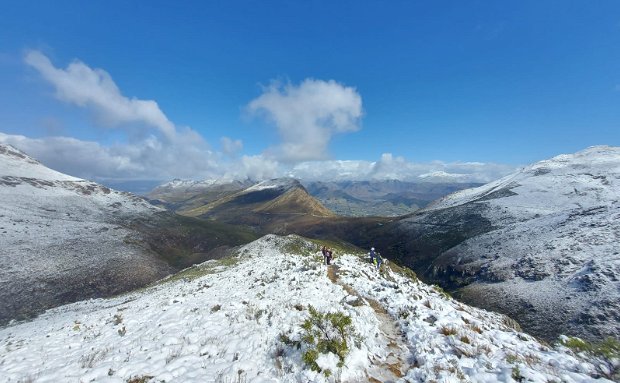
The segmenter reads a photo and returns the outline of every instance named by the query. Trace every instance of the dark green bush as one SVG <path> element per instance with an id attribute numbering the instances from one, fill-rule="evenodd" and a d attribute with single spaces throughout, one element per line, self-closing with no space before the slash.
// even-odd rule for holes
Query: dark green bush
<path id="1" fill-rule="evenodd" d="M 351 317 L 341 312 L 327 313 L 320 313 L 314 307 L 309 306 L 310 316 L 303 323 L 301 327 L 304 331 L 302 338 L 302 343 L 306 346 L 306 350 L 303 355 L 303 361 L 314 371 L 322 372 L 316 361 L 320 354 L 332 353 L 338 356 L 339 360 L 338 367 L 343 367 L 345 358 L 349 352 L 348 339 L 354 338 Z M 322 371 L 327 376 L 331 375 L 331 371 Z"/>

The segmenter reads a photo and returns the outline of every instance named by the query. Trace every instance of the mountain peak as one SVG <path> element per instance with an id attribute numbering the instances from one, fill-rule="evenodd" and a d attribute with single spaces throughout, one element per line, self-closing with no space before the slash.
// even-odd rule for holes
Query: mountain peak
<path id="1" fill-rule="evenodd" d="M 245 188 L 245 192 L 253 192 L 263 190 L 272 189 L 282 191 L 289 190 L 295 188 L 303 188 L 303 187 L 299 180 L 294 178 L 288 177 L 283 177 L 281 178 L 277 178 L 260 182 L 246 189 Z"/>
<path id="2" fill-rule="evenodd" d="M 23 177 L 40 180 L 49 181 L 80 181 L 80 178 L 70 176 L 51 169 L 45 166 L 22 151 L 8 144 L 0 144 L 0 177 Z"/>

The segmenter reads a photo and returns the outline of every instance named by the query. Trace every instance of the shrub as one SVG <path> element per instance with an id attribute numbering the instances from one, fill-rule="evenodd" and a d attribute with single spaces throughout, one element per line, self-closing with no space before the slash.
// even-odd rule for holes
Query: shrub
<path id="1" fill-rule="evenodd" d="M 343 367 L 345 358 L 349 352 L 348 339 L 353 338 L 352 322 L 351 317 L 341 312 L 329 313 L 320 313 L 314 307 L 309 306 L 310 317 L 305 320 L 301 326 L 304 331 L 302 337 L 302 343 L 306 346 L 306 350 L 303 354 L 302 358 L 305 364 L 309 366 L 313 371 L 322 371 L 317 362 L 319 355 L 322 354 L 332 353 L 338 356 L 339 360 L 338 367 Z M 323 371 L 326 376 L 330 375 L 332 371 Z"/>
<path id="2" fill-rule="evenodd" d="M 512 372 L 511 376 L 515 381 L 520 382 L 524 381 L 525 378 L 521 375 L 521 372 L 518 366 L 516 366 L 512 368 Z"/>
<path id="3" fill-rule="evenodd" d="M 611 337 L 607 338 L 601 342 L 597 343 L 590 343 L 578 338 L 572 337 L 567 337 L 561 341 L 561 344 L 576 351 L 585 353 L 596 359 L 600 362 L 597 367 L 601 375 L 609 379 L 613 380 L 620 377 L 620 341 Z"/>
<path id="4" fill-rule="evenodd" d="M 447 292 L 441 287 L 437 285 L 432 285 L 433 289 L 437 292 L 443 297 L 448 300 L 452 298 L 450 294 Z"/>
<path id="5" fill-rule="evenodd" d="M 440 330 L 441 333 L 446 336 L 458 334 L 456 328 L 451 327 L 447 326 L 443 326 Z"/>
<path id="6" fill-rule="evenodd" d="M 139 376 L 131 377 L 125 382 L 127 383 L 146 383 L 150 381 L 153 377 L 154 376 L 144 375 L 143 376 Z"/>

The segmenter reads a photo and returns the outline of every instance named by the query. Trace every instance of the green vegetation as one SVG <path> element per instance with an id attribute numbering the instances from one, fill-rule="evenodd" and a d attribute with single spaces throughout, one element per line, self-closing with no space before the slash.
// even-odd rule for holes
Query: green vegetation
<path id="1" fill-rule="evenodd" d="M 601 363 L 598 367 L 599 373 L 606 378 L 613 380 L 620 378 L 620 365 L 618 362 L 620 359 L 620 341 L 614 338 L 609 337 L 600 342 L 591 343 L 575 337 L 569 337 L 561 341 L 562 345 L 571 349 L 579 353 L 583 353 L 597 359 Z"/>
<path id="2" fill-rule="evenodd" d="M 157 218 L 148 222 L 137 220 L 131 223 L 132 227 L 145 235 L 149 247 L 171 266 L 179 269 L 221 256 L 226 249 L 245 244 L 257 239 L 258 235 L 247 228 L 182 216 L 166 212 L 157 215 Z"/>
<path id="3" fill-rule="evenodd" d="M 310 241 L 302 237 L 296 236 L 290 236 L 284 246 L 283 251 L 288 253 L 305 256 L 310 256 L 314 255 L 319 248 L 314 246 Z"/>
<path id="4" fill-rule="evenodd" d="M 306 348 L 302 356 L 303 361 L 307 365 L 314 371 L 323 372 L 326 376 L 330 376 L 332 372 L 328 370 L 324 371 L 317 365 L 317 360 L 320 354 L 332 353 L 338 356 L 339 360 L 338 367 L 343 367 L 345 358 L 349 352 L 348 339 L 354 338 L 351 317 L 341 312 L 327 313 L 320 313 L 314 307 L 309 306 L 310 316 L 303 323 L 301 327 L 304 331 L 302 337 L 301 342 Z M 286 341 L 291 344 L 290 339 L 281 337 L 281 340 Z"/>
<path id="5" fill-rule="evenodd" d="M 452 298 L 450 294 L 447 292 L 441 287 L 437 285 L 433 285 L 432 288 L 446 299 L 450 299 Z"/>
<path id="6" fill-rule="evenodd" d="M 210 313 L 214 313 L 220 310 L 221 310 L 221 305 L 218 304 L 218 305 L 213 306 L 210 311 L 212 312 Z"/>
<path id="7" fill-rule="evenodd" d="M 516 381 L 518 382 L 522 382 L 525 378 L 521 375 L 521 372 L 518 366 L 516 366 L 512 368 L 512 369 L 511 377 Z"/>
<path id="8" fill-rule="evenodd" d="M 391 260 L 387 264 L 388 267 L 394 272 L 406 277 L 412 281 L 417 282 L 418 280 L 417 274 L 412 270 L 407 267 L 398 265 L 398 264 Z"/>
<path id="9" fill-rule="evenodd" d="M 349 254 L 354 254 L 361 255 L 366 253 L 361 249 L 345 241 L 335 240 L 307 239 L 316 245 L 319 250 L 321 246 L 325 246 L 331 249 L 333 249 L 336 255 Z"/>

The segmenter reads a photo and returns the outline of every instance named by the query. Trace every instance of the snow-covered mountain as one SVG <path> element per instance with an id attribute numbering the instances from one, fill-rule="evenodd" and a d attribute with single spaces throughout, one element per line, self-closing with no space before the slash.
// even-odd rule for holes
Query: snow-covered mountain
<path id="1" fill-rule="evenodd" d="M 547 339 L 553 339 L 560 333 L 579 335 L 592 339 L 600 339 L 606 335 L 620 337 L 620 147 L 598 146 L 570 155 L 562 155 L 529 166 L 516 173 L 484 186 L 455 193 L 440 200 L 425 209 L 385 228 L 394 232 L 389 241 L 400 242 L 408 254 L 404 260 L 429 280 L 440 282 L 452 288 L 461 288 L 459 292 L 466 301 L 510 314 L 530 331 Z"/>
<path id="2" fill-rule="evenodd" d="M 466 306 L 454 300 L 435 287 L 426 285 L 389 262 L 380 273 L 361 255 L 338 249 L 334 266 L 322 265 L 318 245 L 295 236 L 281 237 L 270 235 L 239 249 L 234 257 L 195 266 L 144 290 L 115 298 L 84 301 L 52 310 L 30 322 L 21 323 L 0 330 L 0 372 L 4 382 L 57 382 L 61 381 L 134 382 L 425 382 L 433 381 L 491 382 L 536 381 L 589 382 L 609 372 L 601 362 L 583 354 L 575 355 L 566 347 L 550 347 L 515 329 L 512 321 L 505 316 Z M 340 348 L 323 348 L 316 345 L 328 335 Z M 602 377 L 596 382 L 609 382 Z"/>
<path id="3" fill-rule="evenodd" d="M 130 193 L 119 192 L 89 181 L 69 176 L 50 169 L 24 153 L 10 146 L 0 144 L 0 302 L 0 323 L 16 318 L 27 317 L 47 308 L 89 297 L 105 296 L 141 286 L 190 264 L 183 262 L 184 257 L 202 261 L 208 258 L 192 253 L 205 253 L 216 244 L 206 244 L 210 239 L 180 234 L 174 230 L 203 233 L 201 225 L 186 218 L 175 216 Z M 246 242 L 233 241 L 235 245 Z"/>

